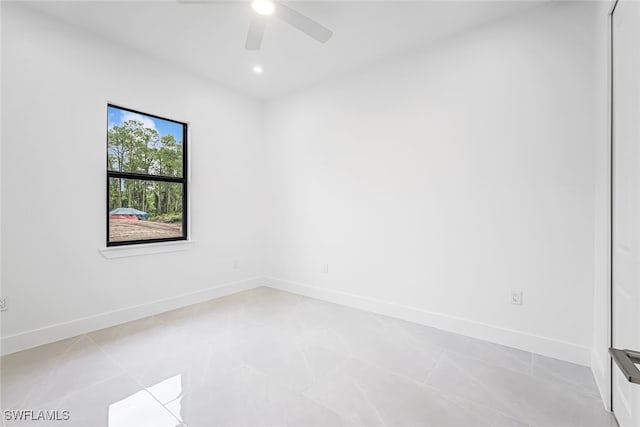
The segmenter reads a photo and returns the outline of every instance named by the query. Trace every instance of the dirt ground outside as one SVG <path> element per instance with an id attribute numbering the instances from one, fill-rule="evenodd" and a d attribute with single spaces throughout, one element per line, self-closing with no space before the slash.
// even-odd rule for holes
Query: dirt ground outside
<path id="1" fill-rule="evenodd" d="M 109 219 L 109 240 L 113 242 L 135 240 L 142 240 L 166 238 L 178 237 L 182 236 L 182 223 L 165 223 L 142 220 L 137 221 L 124 219 Z"/>

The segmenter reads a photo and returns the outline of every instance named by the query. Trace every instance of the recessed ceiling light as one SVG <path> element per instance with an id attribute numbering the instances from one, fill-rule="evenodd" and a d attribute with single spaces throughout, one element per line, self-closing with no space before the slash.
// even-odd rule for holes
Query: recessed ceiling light
<path id="1" fill-rule="evenodd" d="M 254 74 L 259 75 L 263 74 L 263 67 L 259 65 L 255 65 L 253 68 L 253 70 Z"/>
<path id="2" fill-rule="evenodd" d="M 271 0 L 252 0 L 252 7 L 255 12 L 262 15 L 271 15 L 275 10 L 275 3 Z"/>

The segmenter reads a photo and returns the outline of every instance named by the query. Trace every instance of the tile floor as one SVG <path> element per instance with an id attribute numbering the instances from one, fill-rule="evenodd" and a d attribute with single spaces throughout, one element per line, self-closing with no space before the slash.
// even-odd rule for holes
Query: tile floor
<path id="1" fill-rule="evenodd" d="M 604 410 L 588 368 L 390 318 L 266 288 L 260 288 L 9 355 L 1 358 L 1 405 L 4 410 L 48 410 L 69 411 L 69 421 L 7 421 L 3 411 L 4 426 L 129 426 L 133 427 L 196 426 L 435 426 L 486 427 L 490 426 L 611 427 L 616 423 Z"/>

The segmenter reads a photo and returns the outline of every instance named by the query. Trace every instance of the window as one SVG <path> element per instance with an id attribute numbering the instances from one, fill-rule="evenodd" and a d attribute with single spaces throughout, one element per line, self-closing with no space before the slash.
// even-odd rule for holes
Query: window
<path id="1" fill-rule="evenodd" d="M 182 240 L 187 239 L 187 158 L 186 154 L 187 136 L 187 125 L 180 122 L 108 104 L 107 162 L 107 246 L 112 246 Z"/>

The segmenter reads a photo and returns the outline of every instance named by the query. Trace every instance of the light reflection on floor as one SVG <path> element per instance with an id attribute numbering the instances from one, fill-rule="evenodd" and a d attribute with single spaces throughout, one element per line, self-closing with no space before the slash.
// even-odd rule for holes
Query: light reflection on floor
<path id="1" fill-rule="evenodd" d="M 155 411 L 158 403 L 146 390 L 142 390 L 108 406 L 108 427 L 129 427 L 133 426 L 140 427 L 163 427 L 168 426 L 174 427 L 179 425 L 174 418 L 167 412 Z M 182 394 L 181 374 L 177 375 L 159 383 L 149 389 L 156 396 L 162 396 L 173 400 L 179 398 Z"/>

